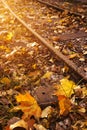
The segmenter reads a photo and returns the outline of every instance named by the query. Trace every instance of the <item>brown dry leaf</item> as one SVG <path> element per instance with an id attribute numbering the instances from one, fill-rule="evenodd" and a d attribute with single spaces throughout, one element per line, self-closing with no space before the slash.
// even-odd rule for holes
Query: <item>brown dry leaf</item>
<path id="1" fill-rule="evenodd" d="M 87 121 L 78 120 L 72 127 L 73 129 L 78 130 L 80 128 L 78 128 L 80 125 L 81 130 L 87 130 Z"/>
<path id="2" fill-rule="evenodd" d="M 54 94 L 58 96 L 59 95 L 63 95 L 69 97 L 74 93 L 74 89 L 76 86 L 74 82 L 70 80 L 66 79 L 68 78 L 63 78 L 65 79 L 60 80 L 60 84 L 59 84 L 54 87 L 57 89 L 55 93 Z"/>
<path id="3" fill-rule="evenodd" d="M 36 77 L 40 75 L 40 71 L 37 70 L 33 72 L 30 72 L 28 76 L 31 77 Z"/>
<path id="4" fill-rule="evenodd" d="M 65 55 L 69 55 L 69 50 L 64 48 L 62 51 L 63 54 Z"/>
<path id="5" fill-rule="evenodd" d="M 24 95 L 22 94 L 17 95 L 16 98 L 16 99 L 18 103 L 19 101 L 20 105 L 16 107 L 15 106 L 13 110 L 22 110 L 24 112 L 23 117 L 23 119 L 29 118 L 33 115 L 35 118 L 39 118 L 41 114 L 41 109 L 37 103 L 38 102 L 34 99 L 35 98 L 31 96 L 30 93 L 26 92 Z"/>
<path id="6" fill-rule="evenodd" d="M 83 87 L 82 90 L 83 97 L 87 96 L 87 88 L 85 87 Z"/>
<path id="7" fill-rule="evenodd" d="M 78 85 L 74 90 L 75 91 L 75 95 L 80 96 L 78 97 L 83 97 L 87 96 L 87 87 L 85 87 L 85 86 L 81 88 L 82 87 Z"/>
<path id="8" fill-rule="evenodd" d="M 85 60 L 85 58 L 83 57 L 79 59 L 79 61 L 84 62 Z"/>
<path id="9" fill-rule="evenodd" d="M 26 122 L 28 123 L 28 128 L 29 130 L 33 130 L 33 126 L 35 123 L 35 119 L 30 119 Z"/>
<path id="10" fill-rule="evenodd" d="M 62 95 L 59 95 L 58 98 L 60 111 L 60 115 L 64 115 L 68 114 L 68 113 L 71 109 L 71 103 L 69 99 L 69 98 L 66 97 Z"/>
<path id="11" fill-rule="evenodd" d="M 64 66 L 62 69 L 63 73 L 67 73 L 69 71 L 69 67 L 68 66 Z"/>
<path id="12" fill-rule="evenodd" d="M 87 72 L 87 67 L 86 68 L 85 66 L 84 71 Z"/>
<path id="13" fill-rule="evenodd" d="M 83 107 L 81 107 L 81 109 L 80 107 L 78 111 L 82 113 L 85 113 L 86 111 L 87 110 Z"/>
<path id="14" fill-rule="evenodd" d="M 40 78 L 40 71 L 39 70 L 35 70 L 37 71 L 30 72 L 28 76 L 30 77 L 28 78 L 31 78 L 32 82 L 34 80 L 35 82 L 38 78 L 39 76 Z"/>
<path id="15" fill-rule="evenodd" d="M 28 121 L 24 121 L 23 119 L 19 120 L 21 119 L 17 117 L 14 117 L 8 121 L 8 124 L 5 128 L 5 130 L 15 130 L 13 129 L 18 130 L 28 130 L 33 129 L 33 124 L 34 126 L 35 120 L 33 119 L 28 119 Z"/>
<path id="16" fill-rule="evenodd" d="M 16 87 L 15 85 L 14 90 L 20 90 L 21 88 L 21 86 L 19 85 L 17 86 Z"/>
<path id="17" fill-rule="evenodd" d="M 53 111 L 53 108 L 50 106 L 47 107 L 42 111 L 41 118 L 47 118 L 49 114 L 50 115 Z"/>

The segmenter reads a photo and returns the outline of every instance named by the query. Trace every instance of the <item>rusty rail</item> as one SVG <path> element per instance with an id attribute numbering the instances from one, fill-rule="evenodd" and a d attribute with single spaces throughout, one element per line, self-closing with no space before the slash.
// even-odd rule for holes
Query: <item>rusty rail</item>
<path id="1" fill-rule="evenodd" d="M 79 69 L 77 65 L 76 67 L 76 64 L 75 64 L 71 61 L 59 51 L 57 50 L 49 43 L 42 37 L 36 32 L 28 25 L 24 22 L 26 21 L 24 21 L 15 14 L 4 0 L 1 0 L 1 1 L 4 5 L 12 14 L 19 22 L 27 28 L 27 30 L 28 30 L 36 37 L 40 40 L 42 44 L 46 46 L 49 50 L 57 56 L 57 58 L 60 58 L 62 60 L 71 68 L 81 77 L 85 80 L 87 80 L 87 75 L 83 75 L 85 74 L 82 72 L 83 71 Z"/>
<path id="2" fill-rule="evenodd" d="M 84 15 L 77 12 L 74 12 L 68 9 L 59 7 L 50 3 L 40 0 L 35 0 L 37 1 L 48 6 L 58 10 L 64 12 L 62 11 L 66 10 L 71 14 L 78 16 L 83 17 Z"/>

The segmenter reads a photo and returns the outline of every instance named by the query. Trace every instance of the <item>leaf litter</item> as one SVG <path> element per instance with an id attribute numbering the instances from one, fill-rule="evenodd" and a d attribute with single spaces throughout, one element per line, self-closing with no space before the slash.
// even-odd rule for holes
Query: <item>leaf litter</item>
<path id="1" fill-rule="evenodd" d="M 18 128 L 26 130 L 34 129 L 39 130 L 44 130 L 48 129 L 51 130 L 53 129 L 66 130 L 70 129 L 75 130 L 79 129 L 84 130 L 87 128 L 87 94 L 87 84 L 83 82 L 78 84 L 70 76 L 68 68 L 62 61 L 56 61 L 53 55 L 49 53 L 48 49 L 43 46 L 39 45 L 39 41 L 35 38 L 16 20 L 12 16 L 5 8 L 3 8 L 1 2 L 0 5 L 1 15 L 2 20 L 0 21 L 2 26 L 0 28 L 2 32 L 0 35 L 0 116 L 0 128 L 7 130 L 13 130 Z M 50 106 L 49 105 L 44 108 L 40 106 L 37 100 L 33 94 L 33 90 L 40 86 L 44 86 L 44 82 L 49 84 L 50 87 L 53 87 L 53 91 L 52 95 L 57 95 L 57 104 Z M 58 24 L 53 20 L 59 17 L 55 15 L 50 16 L 50 10 L 47 9 L 47 13 L 40 12 L 41 19 L 37 21 L 36 30 L 39 24 L 40 32 L 44 32 L 44 37 L 48 36 L 45 32 L 50 29 L 52 23 Z M 83 47 L 80 53 L 72 52 L 72 47 L 76 52 L 77 47 L 73 47 L 73 40 L 72 43 L 68 42 L 66 46 L 62 48 L 67 50 L 70 58 L 73 59 L 77 57 L 78 59 L 84 58 L 79 54 L 83 53 Z M 58 25 L 56 29 L 52 27 L 52 33 L 54 31 L 56 35 L 56 31 L 60 33 L 66 30 L 66 24 L 69 24 L 68 18 L 60 20 L 60 25 Z M 29 19 L 31 20 L 34 16 L 36 12 L 31 8 Z M 61 43 L 57 49 L 62 49 Z M 45 31 L 43 27 L 48 26 L 47 30 Z M 41 26 L 39 22 L 43 22 L 43 26 Z M 46 9 L 44 6 L 43 9 L 38 11 L 42 11 Z M 26 10 L 20 6 L 21 10 Z M 20 17 L 24 15 L 19 13 Z M 9 124 L 10 119 L 13 121 Z M 7 1 L 12 3 L 14 1 Z M 24 2 L 28 5 L 27 1 Z M 39 3 L 37 7 L 40 7 Z M 52 39 L 50 35 L 50 40 Z M 2 13 L 5 12 L 5 15 Z M 35 4 L 37 5 L 37 1 Z M 27 15 L 29 15 L 27 11 Z M 61 14 L 62 16 L 65 14 Z M 75 26 L 73 23 L 73 27 Z M 71 49 L 69 50 L 65 48 Z M 32 6 L 32 0 L 31 4 Z M 56 41 L 55 44 L 56 46 Z"/>

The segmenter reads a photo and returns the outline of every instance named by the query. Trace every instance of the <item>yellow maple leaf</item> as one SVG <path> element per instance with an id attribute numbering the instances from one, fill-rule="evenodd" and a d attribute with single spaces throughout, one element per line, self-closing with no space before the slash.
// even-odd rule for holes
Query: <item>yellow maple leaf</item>
<path id="1" fill-rule="evenodd" d="M 58 95 L 56 96 L 60 95 L 64 95 L 68 97 L 69 97 L 74 93 L 75 83 L 73 81 L 66 79 L 68 78 L 63 78 L 65 79 L 60 80 L 60 84 L 55 86 L 56 90 L 57 89 L 55 93 L 55 95 Z"/>
<path id="2" fill-rule="evenodd" d="M 17 102 L 18 102 L 21 104 L 13 109 L 16 110 L 22 110 L 23 112 L 24 113 L 22 118 L 24 119 L 29 118 L 32 116 L 36 117 L 34 118 L 39 118 L 41 114 L 41 109 L 34 97 L 31 96 L 30 93 L 26 92 L 24 95 L 22 94 L 17 95 L 16 98 Z"/>
<path id="3" fill-rule="evenodd" d="M 58 98 L 60 111 L 60 115 L 64 115 L 68 114 L 68 113 L 71 109 L 71 103 L 69 99 L 69 98 L 66 97 L 62 95 L 59 95 Z"/>

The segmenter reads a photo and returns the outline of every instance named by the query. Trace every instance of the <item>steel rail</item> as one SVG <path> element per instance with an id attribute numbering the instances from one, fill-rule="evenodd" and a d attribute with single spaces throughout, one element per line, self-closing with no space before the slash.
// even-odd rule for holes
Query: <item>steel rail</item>
<path id="1" fill-rule="evenodd" d="M 75 12 L 74 12 L 68 9 L 59 7 L 55 5 L 50 4 L 52 3 L 45 2 L 41 0 L 35 0 L 37 1 L 48 6 L 58 10 L 64 12 L 62 11 L 66 10 L 71 14 L 82 17 L 85 15 Z"/>
<path id="2" fill-rule="evenodd" d="M 57 56 L 56 58 L 59 58 L 63 61 L 71 68 L 81 77 L 85 80 L 87 81 L 87 75 L 83 75 L 85 74 L 82 72 L 83 71 L 79 69 L 78 66 L 71 61 L 59 51 L 57 50 L 48 42 L 36 32 L 28 25 L 26 25 L 28 24 L 19 17 L 15 14 L 5 1 L 6 0 L 1 0 L 1 1 L 3 4 L 10 12 L 23 26 L 27 28 L 28 32 L 29 31 L 37 38 L 41 41 L 41 44 L 45 45 L 51 52 Z"/>

